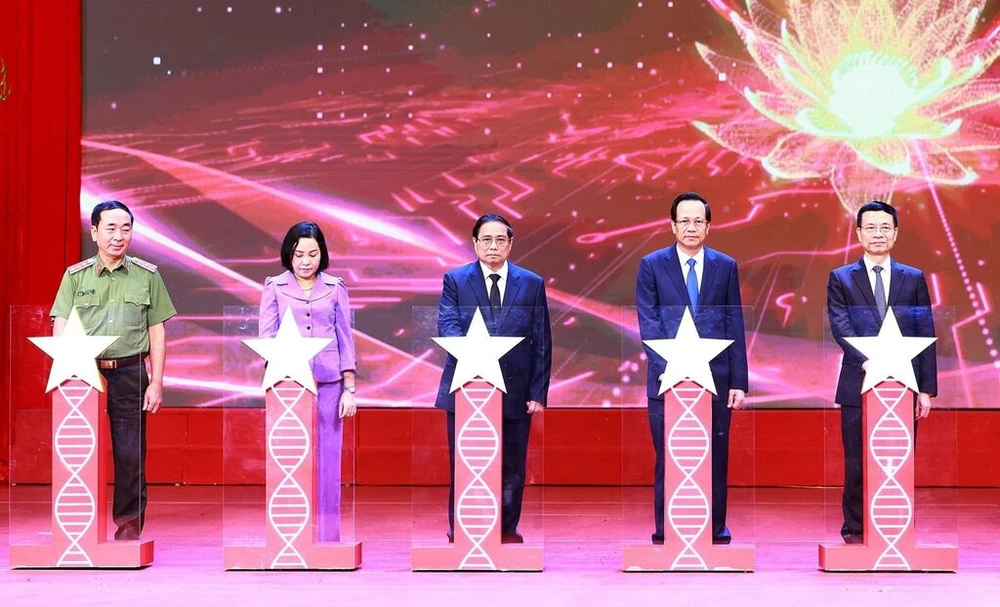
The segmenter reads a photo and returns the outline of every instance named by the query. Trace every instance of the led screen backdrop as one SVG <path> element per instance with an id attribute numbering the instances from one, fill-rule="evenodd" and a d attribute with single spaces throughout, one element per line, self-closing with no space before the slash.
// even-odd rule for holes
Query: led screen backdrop
<path id="1" fill-rule="evenodd" d="M 428 406 L 436 386 L 440 356 L 427 345 L 444 271 L 473 259 L 470 226 L 482 212 L 503 212 L 517 229 L 512 259 L 547 278 L 555 342 L 552 406 L 641 406 L 645 368 L 635 336 L 634 279 L 640 256 L 670 243 L 668 203 L 679 191 L 698 189 L 713 205 L 710 244 L 739 260 L 749 336 L 753 401 L 759 406 L 830 407 L 840 351 L 829 340 L 824 307 L 828 271 L 861 256 L 849 213 L 870 196 L 890 197 L 900 210 L 901 232 L 893 257 L 926 270 L 938 319 L 942 406 L 992 407 L 998 386 L 996 241 L 1000 238 L 997 101 L 1000 91 L 994 61 L 1000 51 L 995 5 L 965 0 L 934 2 L 818 0 L 810 2 L 479 0 L 359 0 L 267 2 L 89 0 L 85 5 L 85 121 L 82 211 L 108 196 L 124 200 L 138 213 L 134 253 L 159 264 L 180 313 L 169 325 L 168 405 L 211 406 L 252 401 L 259 375 L 233 336 L 254 331 L 253 312 L 265 276 L 279 273 L 279 242 L 291 223 L 310 218 L 321 224 L 330 243 L 331 272 L 346 279 L 354 303 L 363 406 Z"/>

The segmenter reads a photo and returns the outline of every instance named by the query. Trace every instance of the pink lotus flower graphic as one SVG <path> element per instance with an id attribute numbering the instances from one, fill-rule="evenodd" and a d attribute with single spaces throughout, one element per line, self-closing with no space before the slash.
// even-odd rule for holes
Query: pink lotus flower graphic
<path id="1" fill-rule="evenodd" d="M 1000 129 L 974 116 L 1000 97 L 1000 79 L 985 77 L 986 70 L 1000 54 L 1000 27 L 981 38 L 973 38 L 985 0 L 788 0 L 783 17 L 757 0 L 746 0 L 748 19 L 734 10 L 727 13 L 753 62 L 721 55 L 698 43 L 697 50 L 721 80 L 734 87 L 750 105 L 745 111 L 720 125 L 694 121 L 694 126 L 721 145 L 737 153 L 760 160 L 765 171 L 780 179 L 828 178 L 841 201 L 850 212 L 874 196 L 888 201 L 899 179 L 916 178 L 937 184 L 964 185 L 974 182 L 979 175 L 968 165 L 978 152 L 1000 149 Z"/>

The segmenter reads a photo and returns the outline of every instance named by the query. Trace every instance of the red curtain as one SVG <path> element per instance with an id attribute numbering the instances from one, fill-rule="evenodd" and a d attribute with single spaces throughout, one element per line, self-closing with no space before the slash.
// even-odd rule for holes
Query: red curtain
<path id="1" fill-rule="evenodd" d="M 11 306 L 50 305 L 65 267 L 78 259 L 80 247 L 80 219 L 79 202 L 81 163 L 82 95 L 82 3 L 29 0 L 5 0 L 0 8 L 0 157 L 2 208 L 0 280 L 0 482 L 9 479 L 12 410 L 43 407 L 44 395 L 34 390 L 22 390 L 18 378 L 38 371 L 39 358 L 10 352 Z M 34 348 L 25 342 L 14 344 L 17 348 Z"/>

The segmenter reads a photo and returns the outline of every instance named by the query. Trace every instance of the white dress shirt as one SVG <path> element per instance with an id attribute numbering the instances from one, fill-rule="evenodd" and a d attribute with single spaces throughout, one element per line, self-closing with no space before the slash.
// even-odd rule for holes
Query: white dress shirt
<path id="1" fill-rule="evenodd" d="M 890 292 L 891 272 L 891 262 L 888 255 L 881 264 L 876 264 L 866 256 L 862 256 L 867 272 L 867 274 L 873 294 L 875 293 L 876 275 L 873 269 L 876 265 L 880 265 L 884 268 L 881 274 L 887 300 Z M 888 300 L 886 304 L 888 307 Z"/>
<path id="2" fill-rule="evenodd" d="M 493 282 L 490 278 L 490 274 L 499 274 L 500 278 L 497 282 L 500 293 L 501 305 L 502 305 L 504 299 L 509 267 L 507 262 L 505 261 L 501 268 L 495 271 L 489 268 L 486 264 L 481 261 L 480 263 L 484 276 L 486 288 L 486 292 L 489 297 Z"/>

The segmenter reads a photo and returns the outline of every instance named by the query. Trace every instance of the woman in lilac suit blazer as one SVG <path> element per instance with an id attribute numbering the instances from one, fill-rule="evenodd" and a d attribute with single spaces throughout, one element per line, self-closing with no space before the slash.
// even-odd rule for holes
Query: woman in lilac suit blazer
<path id="1" fill-rule="evenodd" d="M 281 262 L 287 271 L 275 277 L 265 279 L 260 308 L 259 333 L 260 337 L 274 337 L 285 310 L 290 308 L 303 336 L 333 338 L 332 342 L 312 359 L 311 366 L 318 387 L 317 488 L 317 541 L 335 542 L 340 540 L 341 464 L 343 418 L 356 414 L 355 391 L 356 358 L 350 319 L 350 306 L 347 289 L 342 279 L 323 273 L 330 262 L 325 239 L 319 227 L 314 222 L 302 222 L 289 229 L 281 247 Z"/>

